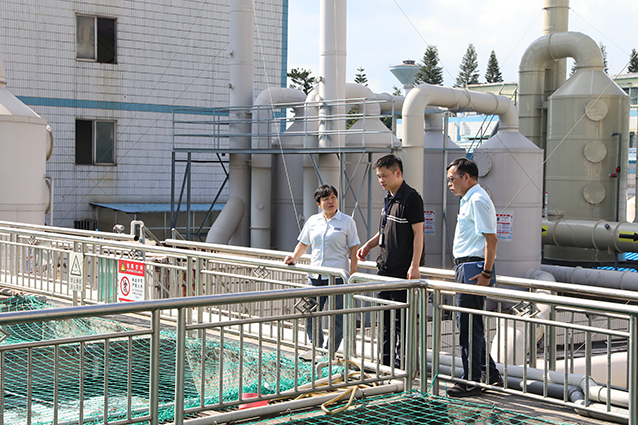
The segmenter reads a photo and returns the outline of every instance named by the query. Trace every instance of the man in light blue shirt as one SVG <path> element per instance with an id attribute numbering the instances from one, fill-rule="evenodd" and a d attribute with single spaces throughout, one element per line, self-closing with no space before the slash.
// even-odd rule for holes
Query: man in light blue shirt
<path id="1" fill-rule="evenodd" d="M 292 255 L 288 255 L 283 261 L 287 264 L 292 264 L 311 246 L 311 265 L 339 268 L 351 274 L 355 273 L 357 269 L 357 249 L 360 242 L 358 236 L 355 222 L 351 217 L 342 213 L 338 209 L 337 189 L 330 185 L 323 185 L 316 190 L 314 196 L 316 201 L 322 212 L 308 218 L 298 238 L 298 243 Z M 317 318 L 308 318 L 306 328 L 310 341 L 323 348 L 327 349 L 331 357 L 337 351 L 342 340 L 343 330 L 343 315 L 334 315 L 335 329 L 335 335 L 331 335 L 324 348 L 324 338 L 323 331 L 319 325 L 313 327 L 313 323 L 320 322 Z M 328 276 L 313 274 L 309 275 L 311 286 L 325 286 L 329 283 Z M 329 297 L 319 297 L 318 303 L 313 300 L 319 311 L 323 309 Z M 343 309 L 343 296 L 338 294 L 335 298 L 335 309 Z M 344 284 L 341 278 L 336 278 L 335 284 Z M 304 353 L 302 358 L 306 358 L 308 353 Z M 350 255 L 350 263 L 347 256 Z"/>
<path id="2" fill-rule="evenodd" d="M 481 286 L 488 286 L 492 277 L 498 239 L 495 207 L 488 194 L 478 183 L 478 168 L 474 162 L 466 158 L 457 158 L 447 166 L 447 178 L 448 186 L 453 193 L 461 198 L 453 246 L 453 254 L 455 258 L 455 280 L 459 283 L 465 283 L 465 279 L 463 263 L 478 261 L 483 261 L 484 265 L 481 272 L 469 278 L 469 282 Z M 477 314 L 457 313 L 461 351 L 464 372 L 462 378 L 467 380 L 479 382 L 486 363 L 486 344 L 484 336 L 484 325 L 482 316 Z M 479 310 L 484 310 L 486 297 L 461 293 L 456 293 L 456 306 Z M 448 392 L 449 397 L 464 397 L 478 395 L 482 391 L 480 387 L 457 383 Z M 489 370 L 485 381 L 490 385 L 503 386 L 503 380 L 492 358 L 489 354 Z M 472 321 L 472 347 L 469 343 L 470 317 Z"/>

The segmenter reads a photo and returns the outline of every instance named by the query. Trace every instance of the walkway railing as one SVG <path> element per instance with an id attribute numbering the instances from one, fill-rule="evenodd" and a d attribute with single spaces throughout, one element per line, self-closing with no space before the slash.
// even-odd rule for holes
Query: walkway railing
<path id="1" fill-rule="evenodd" d="M 103 356 L 109 357 L 109 344 L 118 340 L 117 347 L 130 347 L 122 359 L 134 359 L 132 347 L 142 345 L 150 362 L 138 366 L 149 373 L 149 392 L 140 395 L 127 388 L 121 395 L 127 402 L 125 423 L 136 423 L 135 413 L 156 422 L 161 406 L 176 406 L 178 424 L 182 415 L 243 404 L 242 388 L 256 389 L 257 400 L 279 399 L 286 390 L 296 394 L 312 391 L 298 383 L 304 364 L 296 360 L 299 353 L 310 348 L 312 357 L 330 354 L 312 347 L 304 330 L 307 319 L 325 318 L 326 336 L 335 334 L 336 295 L 345 295 L 343 359 L 346 376 L 360 365 L 367 368 L 366 377 L 361 371 L 332 386 L 341 389 L 362 381 L 387 382 L 396 379 L 409 386 L 414 376 L 420 375 L 422 390 L 428 390 L 427 374 L 435 375 L 433 392 L 444 395 L 448 384 L 462 381 L 457 332 L 453 319 L 457 312 L 474 312 L 454 306 L 450 293 L 463 292 L 486 296 L 493 308 L 476 313 L 485 316 L 487 342 L 505 380 L 505 387 L 497 390 L 567 406 L 612 420 L 637 424 L 638 307 L 583 298 L 638 300 L 635 293 L 500 276 L 497 283 L 526 288 L 522 290 L 468 286 L 438 279 L 391 282 L 379 276 L 357 273 L 349 281 L 366 283 L 309 289 L 305 283 L 305 273 L 318 272 L 335 277 L 345 277 L 339 270 L 311 267 L 300 262 L 295 266 L 285 266 L 282 261 L 286 253 L 246 248 L 194 244 L 182 241 L 166 241 L 175 247 L 162 247 L 0 226 L 0 283 L 13 288 L 92 305 L 31 312 L 0 314 L 0 327 L 38 321 L 84 319 L 116 314 L 142 313 L 151 318 L 145 326 L 125 331 L 0 345 L 0 369 L 5 370 L 6 360 L 20 351 L 20 364 L 32 371 L 31 362 L 44 347 L 52 354 L 51 395 L 59 391 L 60 347 L 78 342 L 105 347 Z M 212 352 L 228 350 L 224 342 L 236 344 L 243 350 L 256 347 L 258 353 L 274 353 L 275 359 L 291 358 L 293 385 L 288 389 L 277 388 L 278 375 L 266 392 L 261 384 L 243 382 L 242 355 L 238 355 L 238 392 L 233 396 L 226 395 L 223 382 L 212 390 L 201 383 L 223 379 L 204 377 L 212 365 L 201 364 L 187 372 L 179 359 L 191 358 L 195 346 L 204 360 Z M 145 303 L 99 304 L 116 302 L 119 261 L 124 259 L 144 264 Z M 173 380 L 170 400 L 156 396 L 153 389 L 162 351 L 168 346 L 162 342 L 158 347 L 161 317 L 171 319 L 163 323 L 176 333 L 173 341 L 175 370 L 161 368 L 167 380 Z M 380 365 L 384 315 L 401 318 L 404 333 L 391 333 L 406 349 L 399 368 Z M 73 252 L 83 255 L 83 291 L 72 291 L 69 279 Z M 391 289 L 409 289 L 408 302 L 395 304 L 374 297 L 378 291 Z M 328 296 L 328 311 L 318 312 L 309 309 L 309 298 Z M 422 269 L 422 276 L 451 279 L 451 270 Z M 26 410 L 39 402 L 30 396 L 32 381 L 24 377 Z M 245 414 L 239 411 L 214 418 L 234 420 Z M 194 405 L 186 405 L 181 391 L 191 391 L 188 400 L 199 397 Z M 257 355 L 255 376 L 263 376 L 263 364 Z M 149 402 L 145 408 L 133 404 L 138 396 Z M 337 367 L 332 355 L 327 356 L 327 368 Z M 0 384 L 7 390 L 7 374 L 0 375 Z M 110 379 L 101 377 L 103 388 L 113 385 Z M 318 382 L 320 378 L 310 373 L 305 377 Z M 579 298 L 555 294 L 579 293 Z M 331 369 L 320 376 L 340 374 Z M 106 412 L 105 422 L 117 420 Z M 183 385 L 186 372 L 193 380 Z M 472 383 L 495 390 L 486 383 Z M 627 378 L 618 385 L 618 375 Z M 367 261 L 362 268 L 375 266 Z M 209 342 L 220 341 L 212 349 Z"/>

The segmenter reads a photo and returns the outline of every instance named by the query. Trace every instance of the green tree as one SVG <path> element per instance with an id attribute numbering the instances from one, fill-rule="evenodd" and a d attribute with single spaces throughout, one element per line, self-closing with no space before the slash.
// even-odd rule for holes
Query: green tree
<path id="1" fill-rule="evenodd" d="M 358 71 L 355 75 L 354 83 L 361 84 L 361 85 L 368 86 L 367 82 L 368 82 L 367 76 L 366 76 L 364 68 L 361 67 L 356 70 Z"/>
<path id="2" fill-rule="evenodd" d="M 607 53 L 606 46 L 601 42 L 600 41 L 599 45 L 603 58 L 603 64 L 605 73 L 609 74 L 608 62 L 607 57 Z"/>
<path id="3" fill-rule="evenodd" d="M 636 52 L 636 49 L 631 49 L 631 55 L 629 58 L 629 67 L 627 68 L 627 72 L 632 72 L 630 73 L 638 72 L 638 52 Z"/>
<path id="4" fill-rule="evenodd" d="M 301 90 L 306 94 L 310 93 L 314 87 L 314 83 L 316 82 L 316 78 L 311 76 L 312 71 L 299 68 L 295 68 L 288 72 L 287 76 L 291 79 L 291 83 L 289 87 Z"/>
<path id="5" fill-rule="evenodd" d="M 503 82 L 502 76 L 496 55 L 493 49 L 489 58 L 486 72 L 485 77 L 487 83 L 494 83 Z"/>
<path id="6" fill-rule="evenodd" d="M 401 88 L 397 87 L 395 84 L 393 87 L 392 95 L 398 96 L 402 96 L 402 92 Z"/>
<path id="7" fill-rule="evenodd" d="M 630 59 L 628 67 L 628 72 L 631 73 L 638 73 L 638 53 L 635 48 L 633 48 L 631 54 Z"/>
<path id="8" fill-rule="evenodd" d="M 475 48 L 472 43 L 470 43 L 460 65 L 459 75 L 456 80 L 454 87 L 465 87 L 469 84 L 476 84 L 479 82 L 478 63 L 478 57 Z"/>
<path id="9" fill-rule="evenodd" d="M 422 63 L 418 72 L 415 76 L 414 84 L 416 85 L 424 83 L 435 85 L 443 85 L 444 80 L 442 67 L 438 65 L 439 63 L 439 59 L 438 48 L 433 45 L 428 45 L 423 56 Z"/>

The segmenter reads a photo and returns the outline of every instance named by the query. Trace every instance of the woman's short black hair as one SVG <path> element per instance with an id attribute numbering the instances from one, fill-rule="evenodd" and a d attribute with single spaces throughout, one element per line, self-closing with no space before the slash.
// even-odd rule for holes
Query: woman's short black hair
<path id="1" fill-rule="evenodd" d="M 325 184 L 327 185 L 323 185 L 316 189 L 314 193 L 314 198 L 317 203 L 320 203 L 321 198 L 327 197 L 334 193 L 334 195 L 338 197 L 338 193 L 336 189 L 336 188 L 331 185 Z"/>

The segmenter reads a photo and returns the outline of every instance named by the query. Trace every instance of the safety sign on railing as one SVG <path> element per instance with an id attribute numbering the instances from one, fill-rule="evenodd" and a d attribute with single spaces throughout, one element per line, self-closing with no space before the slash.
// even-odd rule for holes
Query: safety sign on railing
<path id="1" fill-rule="evenodd" d="M 118 261 L 118 302 L 124 302 L 143 301 L 145 298 L 145 266 L 143 262 L 126 260 L 122 259 Z"/>
<path id="2" fill-rule="evenodd" d="M 69 252 L 69 264 L 70 264 L 68 280 L 69 288 L 72 291 L 76 291 L 81 292 L 83 289 L 83 269 L 84 271 L 83 263 L 84 263 L 83 259 L 84 257 L 82 253 L 74 252 Z"/>

